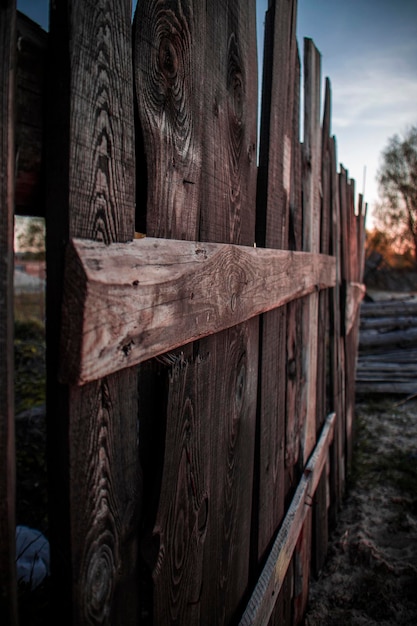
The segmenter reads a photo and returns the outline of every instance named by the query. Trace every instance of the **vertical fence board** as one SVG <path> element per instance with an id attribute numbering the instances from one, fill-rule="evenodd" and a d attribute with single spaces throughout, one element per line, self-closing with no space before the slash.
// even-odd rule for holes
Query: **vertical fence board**
<path id="1" fill-rule="evenodd" d="M 322 191 L 321 208 L 320 252 L 324 254 L 330 254 L 331 189 L 330 123 L 331 115 L 330 82 L 326 78 L 322 134 L 321 163 L 321 187 Z M 329 367 L 328 352 L 329 343 L 328 338 L 328 330 L 329 318 L 328 313 L 330 300 L 328 291 L 319 292 L 318 337 L 318 344 L 317 357 L 318 361 L 317 384 L 317 403 L 316 426 L 318 432 L 321 427 L 325 417 L 332 409 L 329 405 L 327 384 Z M 328 515 L 327 504 L 328 482 L 327 472 L 323 472 L 315 496 L 315 505 L 313 511 L 313 553 L 312 564 L 316 575 L 324 563 L 328 540 Z"/>
<path id="2" fill-rule="evenodd" d="M 218 336 L 201 341 L 201 355 L 212 353 L 216 380 L 211 397 L 210 433 L 211 451 L 210 489 L 213 497 L 210 523 L 204 559 L 204 581 L 216 580 L 213 613 L 210 594 L 205 593 L 202 607 L 208 623 L 228 624 L 233 618 L 248 586 L 249 578 L 253 474 L 258 366 L 258 319 L 253 319 Z M 252 245 L 255 240 L 257 92 L 256 21 L 256 3 L 252 0 L 240 2 L 216 0 L 207 4 L 207 21 L 205 73 L 211 79 L 204 89 L 207 109 L 203 153 L 204 158 L 200 232 L 200 239 Z"/>
<path id="3" fill-rule="evenodd" d="M 351 467 L 353 451 L 353 435 L 354 390 L 355 378 L 355 365 L 356 355 L 353 350 L 353 336 L 346 323 L 346 390 L 347 394 L 346 403 L 347 452 L 348 469 Z M 346 200 L 347 212 L 347 231 L 346 235 L 347 244 L 346 248 L 348 256 L 347 261 L 346 291 L 345 310 L 345 320 L 347 320 L 346 313 L 348 309 L 350 293 L 350 285 L 354 278 L 356 267 L 356 252 L 354 244 L 355 223 L 354 208 L 354 182 L 349 178 L 347 186 L 347 196 Z"/>
<path id="4" fill-rule="evenodd" d="M 0 79 L 1 85 L 0 108 L 0 291 L 0 619 L 2 623 L 14 626 L 17 622 L 17 606 L 15 552 L 15 465 L 14 442 L 14 396 L 13 383 L 14 379 L 13 336 L 13 270 L 14 266 L 13 245 L 13 228 L 15 163 L 14 126 L 15 67 L 16 8 L 14 0 L 8 0 L 0 4 Z"/>
<path id="5" fill-rule="evenodd" d="M 321 90 L 321 55 L 310 38 L 304 40 L 304 132 L 303 155 L 303 250 L 319 253 L 320 248 L 321 202 L 320 196 L 321 174 L 321 135 L 320 112 Z M 303 429 L 303 462 L 305 463 L 315 444 L 317 423 L 317 383 L 318 361 L 318 310 L 319 300 L 317 292 L 306 299 L 303 315 L 303 330 L 305 389 L 306 414 Z M 295 552 L 296 562 L 296 571 L 294 609 L 294 623 L 298 623 L 304 614 L 308 597 L 311 551 L 311 510 L 308 515 Z"/>
<path id="6" fill-rule="evenodd" d="M 348 369 L 350 362 L 345 313 L 347 305 L 348 285 L 350 276 L 349 247 L 348 235 L 349 231 L 349 215 L 348 192 L 348 174 L 345 168 L 341 165 L 339 176 L 340 211 L 341 247 L 340 251 L 341 257 L 340 261 L 341 273 L 341 322 L 343 341 L 344 363 L 345 366 L 343 371 L 344 385 L 344 432 L 343 436 L 346 468 L 347 472 L 349 468 L 351 460 L 351 426 L 349 413 L 349 398 L 350 390 Z"/>
<path id="7" fill-rule="evenodd" d="M 303 383 L 303 351 L 302 320 L 304 304 L 302 300 L 297 300 L 287 304 L 287 391 L 285 458 L 286 469 L 289 474 L 288 481 L 293 485 L 297 478 L 294 474 L 294 467 L 299 460 L 300 446 L 300 432 L 301 426 L 304 422 L 305 408 L 304 398 L 300 393 Z M 289 229 L 289 243 L 290 249 L 302 251 L 302 189 L 301 166 L 301 147 L 299 139 L 300 93 L 300 63 L 298 49 L 296 55 L 294 83 L 293 122 L 292 153 L 292 172 Z"/>
<path id="8" fill-rule="evenodd" d="M 141 123 L 148 165 L 147 234 L 167 237 L 253 244 L 255 219 L 256 131 L 257 76 L 256 65 L 255 3 L 251 0 L 240 3 L 213 1 L 203 9 L 199 3 L 184 2 L 179 6 L 166 3 L 140 2 L 135 17 L 135 71 L 139 118 Z M 154 518 L 149 520 L 148 529 L 156 544 L 156 552 L 148 561 L 153 577 L 155 623 L 228 623 L 236 611 L 248 584 L 257 369 L 257 319 L 163 357 L 159 375 L 166 380 L 167 401 L 157 417 L 162 425 L 158 440 L 165 448 L 164 465 Z M 143 408 L 146 423 L 153 405 L 152 401 Z M 175 388 L 179 385 L 182 390 L 179 396 Z M 178 452 L 173 454 L 174 441 Z"/>
<path id="9" fill-rule="evenodd" d="M 331 149 L 331 170 L 332 174 L 331 181 L 332 205 L 332 244 L 331 253 L 337 258 L 336 269 L 336 286 L 330 293 L 331 302 L 330 309 L 331 321 L 330 376 L 331 391 L 334 410 L 337 416 L 332 454 L 332 470 L 330 475 L 331 487 L 331 505 L 330 512 L 331 520 L 335 523 L 338 506 L 341 502 L 344 488 L 345 474 L 345 382 L 344 378 L 345 366 L 345 358 L 342 321 L 342 257 L 340 197 L 339 175 L 337 171 L 337 150 L 336 141 L 333 137 L 330 145 Z"/>
<path id="10" fill-rule="evenodd" d="M 270 2 L 265 23 L 265 45 L 260 144 L 260 159 L 257 192 L 257 243 L 272 248 L 288 249 L 288 229 L 291 181 L 292 150 L 294 82 L 289 81 L 295 72 L 296 54 L 295 30 L 296 16 L 296 2 L 282 3 Z M 262 356 L 260 375 L 259 410 L 259 490 L 257 506 L 259 511 L 258 548 L 258 558 L 261 559 L 284 514 L 285 483 L 284 466 L 286 395 L 286 306 L 263 315 L 261 328 Z"/>
<path id="11" fill-rule="evenodd" d="M 321 59 L 320 54 L 311 40 L 306 38 L 304 52 L 304 133 L 303 156 L 303 247 L 305 251 L 319 252 L 320 246 L 320 221 L 321 151 L 320 99 L 321 87 Z M 312 294 L 308 299 L 308 314 L 305 321 L 306 343 L 306 369 L 308 373 L 306 379 L 306 391 L 307 413 L 305 426 L 303 452 L 305 461 L 311 452 L 316 436 L 316 406 L 317 384 L 317 332 L 318 294 Z"/>
<path id="12" fill-rule="evenodd" d="M 140 489 L 137 447 L 137 387 L 135 370 L 129 370 L 80 388 L 65 388 L 56 382 L 63 253 L 63 247 L 69 236 L 83 237 L 107 242 L 126 241 L 134 237 L 134 185 L 133 84 L 131 54 L 131 3 L 127 0 L 120 2 L 69 0 L 51 4 L 48 132 L 47 243 L 48 265 L 48 410 L 50 491 L 52 495 L 50 524 L 51 528 L 55 613 L 62 623 L 87 624 L 132 624 L 138 622 L 137 593 L 137 544 Z"/>

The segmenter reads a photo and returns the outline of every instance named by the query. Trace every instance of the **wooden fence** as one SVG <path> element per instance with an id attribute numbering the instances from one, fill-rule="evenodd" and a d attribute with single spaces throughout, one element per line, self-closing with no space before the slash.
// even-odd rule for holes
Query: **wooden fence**
<path id="1" fill-rule="evenodd" d="M 351 458 L 358 307 L 362 294 L 364 207 L 344 167 L 337 171 L 336 144 L 330 130 L 331 89 L 326 79 L 322 123 L 320 55 L 311 40 L 304 41 L 304 141 L 300 143 L 300 62 L 295 35 L 297 0 L 270 1 L 266 17 L 259 165 L 257 161 L 257 62 L 254 0 L 166 1 L 140 0 L 131 31 L 131 1 L 63 0 L 51 4 L 43 141 L 44 199 L 47 221 L 47 281 L 49 532 L 52 560 L 51 614 L 59 624 L 299 624 L 306 608 L 310 572 L 319 570 L 325 558 L 329 526 L 336 518 Z M 12 625 L 17 623 L 14 557 L 14 485 L 12 343 L 12 228 L 14 204 L 14 81 L 16 62 L 14 1 L 6 0 L 0 4 L 1 139 L 0 378 L 1 410 L 0 447 L 0 570 L 2 613 Z M 135 230 L 148 235 L 135 240 Z"/>

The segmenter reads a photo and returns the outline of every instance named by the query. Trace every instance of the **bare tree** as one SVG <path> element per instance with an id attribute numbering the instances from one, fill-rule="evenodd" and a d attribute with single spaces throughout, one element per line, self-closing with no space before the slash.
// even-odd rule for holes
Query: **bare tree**
<path id="1" fill-rule="evenodd" d="M 378 173 L 379 190 L 382 201 L 376 211 L 376 217 L 383 226 L 384 230 L 395 234 L 396 240 L 403 250 L 408 247 L 412 247 L 414 260 L 417 266 L 417 126 L 413 126 L 405 132 L 403 137 L 395 135 L 389 139 L 387 147 L 382 153 L 382 164 Z"/>

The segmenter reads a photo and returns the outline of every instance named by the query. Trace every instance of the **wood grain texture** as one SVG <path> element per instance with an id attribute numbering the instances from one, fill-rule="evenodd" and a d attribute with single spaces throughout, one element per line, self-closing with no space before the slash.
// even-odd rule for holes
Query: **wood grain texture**
<path id="1" fill-rule="evenodd" d="M 139 119 L 144 138 L 147 165 L 148 191 L 148 208 L 146 216 L 146 232 L 152 236 L 197 240 L 199 229 L 199 206 L 201 189 L 204 107 L 203 89 L 204 81 L 209 80 L 205 73 L 205 34 L 206 16 L 201 3 L 187 1 L 159 2 L 138 2 L 134 23 L 135 80 Z"/>
<path id="2" fill-rule="evenodd" d="M 338 417 L 335 430 L 335 441 L 331 452 L 332 470 L 330 477 L 330 484 L 331 498 L 330 515 L 331 521 L 335 524 L 339 506 L 344 492 L 345 480 L 345 382 L 344 378 L 345 364 L 345 355 L 343 334 L 342 307 L 342 290 L 341 257 L 342 252 L 341 239 L 340 201 L 339 177 L 337 170 L 337 149 L 335 137 L 330 141 L 331 167 L 332 222 L 331 253 L 336 257 L 336 288 L 331 291 L 330 316 L 330 383 L 333 407 Z"/>
<path id="3" fill-rule="evenodd" d="M 331 105 L 331 93 L 329 79 L 326 78 L 325 85 L 324 106 L 321 139 L 321 204 L 320 227 L 320 252 L 329 254 L 330 250 L 331 222 L 331 158 L 330 145 Z M 328 380 L 329 366 L 329 315 L 330 299 L 329 292 L 319 294 L 318 333 L 317 358 L 318 363 L 317 380 L 317 397 L 316 426 L 317 432 L 321 427 L 324 416 L 334 409 L 330 401 Z M 327 472 L 324 472 L 317 489 L 313 510 L 312 521 L 313 540 L 312 545 L 312 572 L 317 576 L 324 563 L 327 551 L 329 529 L 328 524 L 328 479 Z"/>
<path id="4" fill-rule="evenodd" d="M 350 282 L 347 286 L 346 300 L 345 323 L 347 334 L 351 332 L 358 323 L 358 316 L 361 302 L 365 296 L 366 290 L 366 285 L 356 282 Z"/>
<path id="5" fill-rule="evenodd" d="M 128 0 L 116 3 L 69 0 L 51 5 L 50 38 L 50 55 L 48 133 L 48 338 L 50 347 L 48 369 L 48 411 L 50 479 L 52 493 L 51 526 L 55 609 L 65 623 L 84 624 L 132 624 L 138 622 L 137 573 L 137 539 L 139 527 L 140 486 L 137 439 L 137 375 L 133 369 L 80 388 L 60 386 L 56 380 L 58 357 L 57 352 L 64 246 L 69 236 L 86 237 L 107 243 L 114 241 L 124 242 L 134 237 L 134 175 L 133 86 L 131 44 L 131 4 Z"/>
<path id="6" fill-rule="evenodd" d="M 304 304 L 301 299 L 290 303 L 287 308 L 287 358 L 286 421 L 285 464 L 289 477 L 290 483 L 297 479 L 293 477 L 295 466 L 299 459 L 301 427 L 305 419 L 305 397 L 300 393 L 303 383 L 303 316 Z M 289 248 L 298 251 L 302 250 L 302 189 L 301 166 L 301 146 L 299 140 L 300 88 L 300 62 L 298 49 L 295 64 L 294 89 L 292 167 L 291 193 L 290 200 L 289 239 Z"/>
<path id="7" fill-rule="evenodd" d="M 216 333 L 309 293 L 334 285 L 335 267 L 332 257 L 299 252 L 269 250 L 222 244 L 205 244 L 148 238 L 128 244 L 115 244 L 108 246 L 84 240 L 74 240 L 68 254 L 63 312 L 62 375 L 64 379 L 82 384 L 123 368 L 128 367 L 208 335 Z"/>
<path id="8" fill-rule="evenodd" d="M 292 181 L 294 116 L 294 110 L 297 52 L 295 35 L 297 2 L 270 2 L 266 16 L 259 166 L 257 188 L 257 243 L 272 248 L 289 249 L 289 219 Z M 262 318 L 260 384 L 258 414 L 259 445 L 258 492 L 254 509 L 258 511 L 257 554 L 258 561 L 262 558 L 284 514 L 285 486 L 286 390 L 287 374 L 287 312 L 285 307 L 267 314 Z M 290 353 L 293 366 L 295 361 Z"/>
<path id="9" fill-rule="evenodd" d="M 320 119 L 321 97 L 321 56 L 311 39 L 304 38 L 304 134 L 302 167 L 303 193 L 303 249 L 317 252 L 320 248 L 321 216 L 321 128 Z M 301 442 L 302 455 L 305 463 L 314 446 L 317 433 L 317 400 L 318 368 L 323 366 L 319 361 L 318 339 L 319 335 L 319 293 L 313 293 L 306 299 L 303 314 L 303 342 L 304 384 L 301 392 L 304 396 L 305 409 L 305 419 L 302 427 Z M 297 591 L 294 601 L 294 615 L 297 620 L 303 615 L 307 605 L 312 543 L 310 516 L 306 522 L 306 527 L 297 554 L 295 571 L 296 575 L 295 587 Z"/>
<path id="10" fill-rule="evenodd" d="M 135 17 L 135 70 L 139 117 L 143 132 L 148 168 L 147 234 L 159 237 L 236 243 L 252 246 L 254 241 L 256 159 L 254 153 L 256 142 L 256 58 L 255 3 L 212 0 L 206 3 L 178 2 L 140 2 Z M 252 321 L 182 349 L 187 363 L 187 389 L 200 389 L 205 384 L 205 402 L 200 402 L 196 422 L 201 430 L 189 431 L 195 447 L 204 450 L 208 442 L 210 452 L 201 481 L 207 494 L 208 522 L 203 544 L 193 541 L 192 524 L 184 526 L 184 539 L 180 544 L 189 546 L 188 558 L 174 562 L 174 553 L 165 549 L 176 537 L 177 519 L 166 512 L 174 507 L 173 493 L 158 502 L 156 520 L 164 521 L 162 550 L 166 555 L 159 567 L 153 567 L 154 621 L 169 619 L 186 624 L 199 614 L 203 623 L 228 623 L 235 612 L 248 583 L 251 501 L 257 370 L 257 320 Z M 169 365 L 160 374 L 165 377 L 168 390 L 168 412 L 156 418 L 167 425 L 162 445 L 169 451 L 173 432 L 182 432 L 181 421 L 188 412 L 172 411 L 169 399 L 174 393 Z M 192 584 L 190 603 L 186 584 L 177 586 L 175 601 L 169 591 L 172 573 L 176 580 L 188 581 L 188 574 L 182 571 L 190 561 L 202 576 L 200 593 Z M 174 492 L 184 492 L 179 461 L 171 465 L 168 451 L 161 482 L 163 494 L 169 494 L 164 484 L 171 484 L 173 475 L 179 487 Z M 189 521 L 198 518 L 198 508 L 188 487 Z M 205 370 L 197 365 L 202 360 L 209 362 Z M 162 534 L 159 526 L 154 524 L 154 534 Z M 169 356 L 176 360 L 182 357 L 176 353 Z"/>
<path id="11" fill-rule="evenodd" d="M 0 4 L 0 80 L 1 84 L 0 101 L 0 288 L 0 619 L 3 624 L 17 625 L 17 598 L 15 556 L 15 473 L 14 408 L 14 385 L 13 273 L 14 264 L 13 243 L 13 228 L 15 161 L 14 126 L 15 84 L 15 65 L 16 7 L 14 1 L 8 0 Z"/>
<path id="12" fill-rule="evenodd" d="M 351 397 L 352 391 L 352 381 L 349 369 L 353 367 L 349 336 L 347 334 L 346 322 L 347 318 L 346 314 L 347 306 L 347 287 L 351 279 L 351 262 L 350 258 L 351 250 L 351 245 L 349 241 L 349 235 L 351 231 L 351 206 L 348 171 L 341 165 L 339 176 L 340 210 L 341 238 L 341 277 L 342 295 L 341 299 L 342 313 L 342 330 L 344 346 L 344 352 L 345 366 L 343 374 L 344 378 L 345 407 L 344 416 L 346 467 L 348 472 L 350 468 L 352 459 L 352 430 L 353 410 Z"/>
<path id="13" fill-rule="evenodd" d="M 321 59 L 320 54 L 310 39 L 306 38 L 304 42 L 304 66 L 305 70 L 304 83 L 304 132 L 303 155 L 303 249 L 307 251 L 318 252 L 320 248 L 320 219 L 321 143 L 320 105 L 321 85 Z M 303 450 L 304 460 L 308 457 L 314 444 L 316 433 L 317 356 L 318 324 L 318 294 L 312 294 L 309 299 L 304 321 L 306 349 L 305 353 L 306 399 L 307 411 L 304 432 Z"/>
<path id="14" fill-rule="evenodd" d="M 288 510 L 269 554 L 261 575 L 239 623 L 243 626 L 268 625 L 280 589 L 284 581 L 286 572 L 302 530 L 304 521 L 310 509 L 314 495 L 326 462 L 329 446 L 332 441 L 336 416 L 333 412 L 326 419 L 319 438 L 311 456 L 307 463 Z"/>

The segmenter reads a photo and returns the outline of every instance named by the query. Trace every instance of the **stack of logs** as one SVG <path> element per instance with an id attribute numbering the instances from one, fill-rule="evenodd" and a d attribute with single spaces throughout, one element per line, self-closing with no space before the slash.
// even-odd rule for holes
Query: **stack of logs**
<path id="1" fill-rule="evenodd" d="M 417 394 L 417 296 L 404 300 L 369 302 L 362 302 L 361 311 L 359 349 L 356 378 L 356 387 L 357 393 L 401 393 L 409 395 Z"/>

